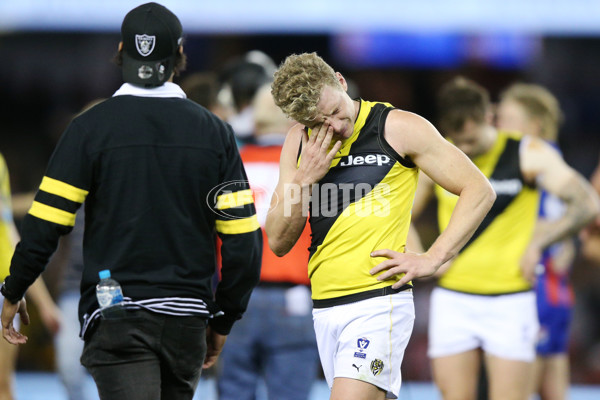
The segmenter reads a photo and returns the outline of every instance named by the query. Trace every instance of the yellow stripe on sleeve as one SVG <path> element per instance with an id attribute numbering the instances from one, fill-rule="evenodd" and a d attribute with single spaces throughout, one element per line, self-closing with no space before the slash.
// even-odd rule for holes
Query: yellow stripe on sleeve
<path id="1" fill-rule="evenodd" d="M 252 232 L 260 228 L 260 225 L 255 214 L 252 217 L 240 219 L 230 220 L 216 220 L 216 230 L 221 233 L 226 234 L 239 234 Z"/>
<path id="2" fill-rule="evenodd" d="M 252 191 L 249 189 L 248 189 L 222 195 L 217 197 L 217 203 L 216 208 L 220 210 L 231 208 L 238 207 L 248 204 L 252 204 L 254 200 L 253 201 Z"/>
<path id="3" fill-rule="evenodd" d="M 53 207 L 44 204 L 36 201 L 34 201 L 28 213 L 41 219 L 61 225 L 68 226 L 74 226 L 75 222 L 76 214 L 67 212 L 63 210 Z"/>
<path id="4" fill-rule="evenodd" d="M 72 201 L 82 204 L 89 192 L 58 180 L 45 176 L 44 176 L 41 183 L 40 188 L 42 191 L 59 196 Z"/>

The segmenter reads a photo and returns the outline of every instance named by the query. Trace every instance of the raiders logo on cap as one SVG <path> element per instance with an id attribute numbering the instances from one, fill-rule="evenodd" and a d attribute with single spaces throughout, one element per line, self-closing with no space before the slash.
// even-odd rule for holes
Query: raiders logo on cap
<path id="1" fill-rule="evenodd" d="M 140 35 L 136 34 L 135 37 L 135 42 L 136 48 L 139 54 L 145 57 L 151 54 L 154 49 L 156 38 L 157 37 L 144 34 Z"/>
<path id="2" fill-rule="evenodd" d="M 182 40 L 183 33 L 180 21 L 171 11 L 159 4 L 151 2 L 139 6 L 128 12 L 123 21 L 121 28 L 122 48 L 120 52 L 123 78 L 124 82 L 150 87 L 155 87 L 164 84 L 173 73 Z"/>

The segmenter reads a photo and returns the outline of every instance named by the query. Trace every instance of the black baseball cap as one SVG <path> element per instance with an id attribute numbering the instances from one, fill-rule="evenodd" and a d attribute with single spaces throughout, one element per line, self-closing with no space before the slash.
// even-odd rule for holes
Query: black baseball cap
<path id="1" fill-rule="evenodd" d="M 121 29 L 121 35 L 123 44 L 122 59 L 122 72 L 124 81 L 130 83 L 147 87 L 160 86 L 169 79 L 173 71 L 176 54 L 182 42 L 182 27 L 178 17 L 165 7 L 159 4 L 151 2 L 139 6 L 130 11 L 124 18 Z"/>

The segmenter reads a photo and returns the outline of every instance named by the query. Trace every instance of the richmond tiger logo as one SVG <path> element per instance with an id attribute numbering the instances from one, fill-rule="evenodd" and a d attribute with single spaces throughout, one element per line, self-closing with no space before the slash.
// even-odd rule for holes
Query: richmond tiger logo
<path id="1" fill-rule="evenodd" d="M 384 363 L 380 360 L 378 359 L 374 359 L 371 363 L 370 367 L 371 371 L 375 377 L 376 376 L 379 375 L 382 371 L 384 367 Z"/>

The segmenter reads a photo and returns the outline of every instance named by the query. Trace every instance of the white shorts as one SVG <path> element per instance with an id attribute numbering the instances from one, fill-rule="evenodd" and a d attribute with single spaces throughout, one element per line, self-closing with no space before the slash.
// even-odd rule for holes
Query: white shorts
<path id="1" fill-rule="evenodd" d="M 17 313 L 13 321 L 13 326 L 16 331 L 19 331 L 20 327 L 20 317 L 19 313 Z M 4 303 L 4 297 L 0 292 L 0 307 L 2 307 Z"/>
<path id="2" fill-rule="evenodd" d="M 341 377 L 361 380 L 372 384 L 386 391 L 386 398 L 394 399 L 398 398 L 401 384 L 401 365 L 405 350 L 412 332 L 415 316 L 412 290 L 410 289 L 399 293 L 371 298 L 347 304 L 325 308 L 312 309 L 319 353 L 325 377 L 330 388 L 332 387 L 334 378 Z"/>
<path id="3" fill-rule="evenodd" d="M 469 294 L 452 291 L 437 287 L 432 291 L 429 321 L 429 345 L 428 354 L 430 358 L 442 357 L 457 354 L 479 348 L 492 355 L 506 359 L 530 362 L 535 359 L 535 341 L 539 327 L 536 309 L 535 292 L 527 292 L 490 296 Z"/>

